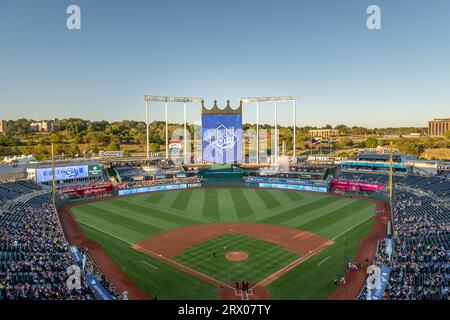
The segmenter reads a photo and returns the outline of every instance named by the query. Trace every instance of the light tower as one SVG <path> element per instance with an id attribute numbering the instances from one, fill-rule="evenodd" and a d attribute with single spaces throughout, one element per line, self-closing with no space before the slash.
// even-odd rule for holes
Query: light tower
<path id="1" fill-rule="evenodd" d="M 296 105 L 299 98 L 298 96 L 275 96 L 273 97 L 248 97 L 240 98 L 241 103 L 256 103 L 256 113 L 257 111 L 256 120 L 256 126 L 257 130 L 256 136 L 257 162 L 259 165 L 259 103 L 268 103 L 273 102 L 275 110 L 274 118 L 275 134 L 274 140 L 275 146 L 275 151 L 274 160 L 277 164 L 279 159 L 278 154 L 278 129 L 277 106 L 278 102 L 293 102 L 293 116 L 294 120 L 293 135 L 293 159 L 296 164 Z"/>
<path id="2" fill-rule="evenodd" d="M 169 145 L 168 140 L 168 103 L 183 103 L 184 127 L 184 138 L 183 136 L 184 144 L 183 150 L 184 158 L 184 162 L 187 163 L 187 119 L 187 103 L 201 103 L 204 98 L 186 97 L 160 96 L 145 95 L 144 97 L 146 112 L 146 131 L 147 135 L 146 140 L 146 155 L 148 160 L 150 158 L 149 151 L 149 121 L 148 117 L 149 113 L 149 106 L 150 102 L 165 102 L 165 144 L 166 152 L 165 156 L 167 160 L 169 156 L 168 149 Z"/>

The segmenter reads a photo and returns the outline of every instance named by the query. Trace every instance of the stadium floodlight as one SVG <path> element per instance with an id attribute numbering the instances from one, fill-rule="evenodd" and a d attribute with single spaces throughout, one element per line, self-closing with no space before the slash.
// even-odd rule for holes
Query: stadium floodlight
<path id="1" fill-rule="evenodd" d="M 203 98 L 193 97 L 182 97 L 166 96 L 162 96 L 144 95 L 144 99 L 146 108 L 146 145 L 146 151 L 147 159 L 149 159 L 149 127 L 148 110 L 148 106 L 149 102 L 165 102 L 165 135 L 166 157 L 167 160 L 169 156 L 168 131 L 168 102 L 177 103 L 184 103 L 184 138 L 183 136 L 184 144 L 183 154 L 184 156 L 184 163 L 188 162 L 187 161 L 187 138 L 186 140 L 187 132 L 187 116 L 186 103 L 202 103 Z"/>
<path id="2" fill-rule="evenodd" d="M 149 102 L 151 101 L 156 102 L 166 102 L 185 103 L 201 103 L 203 100 L 203 98 L 193 97 L 182 97 L 162 96 L 157 96 L 145 95 L 144 97 L 144 101 Z"/>
<path id="3" fill-rule="evenodd" d="M 261 103 L 268 102 L 287 102 L 298 101 L 300 97 L 296 96 L 274 96 L 270 97 L 244 97 L 239 99 L 244 103 L 248 103 L 261 102 Z"/>
<path id="4" fill-rule="evenodd" d="M 277 164 L 278 162 L 278 137 L 277 114 L 277 102 L 293 102 L 293 117 L 294 121 L 293 130 L 293 159 L 296 164 L 296 104 L 299 99 L 299 96 L 274 96 L 270 97 L 244 97 L 239 99 L 243 103 L 256 103 L 256 113 L 257 111 L 256 120 L 256 154 L 257 162 L 259 165 L 259 103 L 273 102 L 275 109 L 274 119 L 275 135 L 274 140 L 275 150 L 274 159 Z"/>

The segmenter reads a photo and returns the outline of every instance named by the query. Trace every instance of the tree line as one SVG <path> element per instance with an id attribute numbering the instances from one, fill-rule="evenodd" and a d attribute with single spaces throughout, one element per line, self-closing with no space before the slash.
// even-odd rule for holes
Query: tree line
<path id="1" fill-rule="evenodd" d="M 60 119 L 60 131 L 48 133 L 32 133 L 29 125 L 35 120 L 29 119 L 8 120 L 6 124 L 5 134 L 0 137 L 0 155 L 32 154 L 41 159 L 46 158 L 50 155 L 50 145 L 54 142 L 57 154 L 74 155 L 79 155 L 100 150 L 119 150 L 125 146 L 137 146 L 137 150 L 143 152 L 146 139 L 146 126 L 144 121 L 127 120 L 110 122 L 106 121 L 93 121 L 76 118 Z M 328 124 L 321 128 L 310 126 L 296 127 L 296 146 L 298 150 L 312 148 L 350 149 L 355 148 L 374 148 L 379 145 L 388 145 L 389 141 L 382 137 L 389 135 L 395 135 L 400 136 L 412 133 L 425 133 L 427 128 L 367 128 L 356 126 L 351 127 L 341 124 L 334 127 Z M 411 139 L 395 139 L 394 144 L 402 153 L 419 154 L 428 148 L 449 148 L 450 131 L 445 138 L 422 137 Z M 149 126 L 150 152 L 159 152 L 165 145 L 165 123 L 161 121 L 153 121 Z M 311 145 L 311 139 L 308 135 L 308 131 L 314 129 L 337 129 L 341 136 L 329 142 L 324 140 L 321 144 Z M 287 150 L 292 150 L 293 127 L 278 127 L 280 145 L 284 141 Z M 192 138 L 200 132 L 200 128 L 190 123 L 187 127 Z M 176 129 L 183 129 L 183 124 L 169 124 L 169 139 Z M 256 124 L 243 124 L 243 130 L 256 129 Z M 260 130 L 266 129 L 270 132 L 273 126 L 266 124 L 260 126 Z M 357 142 L 356 136 L 363 136 Z"/>

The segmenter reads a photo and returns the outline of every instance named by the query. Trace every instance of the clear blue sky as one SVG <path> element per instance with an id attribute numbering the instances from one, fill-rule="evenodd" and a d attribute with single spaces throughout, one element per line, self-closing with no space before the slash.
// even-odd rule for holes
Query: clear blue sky
<path id="1" fill-rule="evenodd" d="M 298 110 L 298 125 L 346 124 L 373 127 L 400 126 L 426 126 L 426 121 L 434 117 L 450 117 L 450 1 L 382 0 L 247 1 L 243 0 L 126 1 L 80 0 L 0 0 L 0 119 L 70 117 L 98 120 L 144 119 L 143 95 L 148 94 L 204 97 L 209 105 L 217 98 L 222 106 L 227 98 L 235 105 L 240 96 L 301 95 Z M 74 3 L 81 7 L 82 30 L 70 31 L 66 28 L 66 7 Z M 379 4 L 382 15 L 382 30 L 369 31 L 366 26 L 368 4 Z M 283 124 L 292 124 L 291 108 L 280 105 L 278 117 Z M 273 122 L 273 106 L 267 105 L 261 117 L 262 121 Z M 170 118 L 181 121 L 181 106 L 170 107 Z M 255 121 L 254 111 L 250 105 L 244 109 L 244 121 Z M 150 118 L 162 120 L 162 105 L 155 105 Z M 189 113 L 189 122 L 200 118 L 200 107 L 192 107 Z"/>

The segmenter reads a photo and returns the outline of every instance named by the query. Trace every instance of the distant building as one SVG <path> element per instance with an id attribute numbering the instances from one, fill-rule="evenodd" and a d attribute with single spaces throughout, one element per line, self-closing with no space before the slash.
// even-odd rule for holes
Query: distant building
<path id="1" fill-rule="evenodd" d="M 358 161 L 367 162 L 377 162 L 388 163 L 390 158 L 390 155 L 385 153 L 370 153 L 362 152 L 357 154 L 356 160 Z M 414 160 L 418 158 L 414 155 L 400 154 L 393 152 L 392 159 L 394 164 L 395 163 L 405 163 L 405 161 L 410 160 Z"/>
<path id="2" fill-rule="evenodd" d="M 7 122 L 4 120 L 0 120 L 0 134 L 4 134 L 6 132 L 7 126 Z"/>
<path id="3" fill-rule="evenodd" d="M 312 129 L 314 130 L 309 130 L 309 136 L 312 138 L 325 138 L 334 137 L 339 135 L 339 131 L 334 129 Z"/>
<path id="4" fill-rule="evenodd" d="M 450 118 L 446 118 L 448 119 L 435 119 L 428 122 L 428 135 L 431 136 L 443 136 L 446 131 L 450 130 Z"/>
<path id="5" fill-rule="evenodd" d="M 35 122 L 30 124 L 30 130 L 33 132 L 48 132 L 59 131 L 60 129 L 59 119 L 57 118 L 56 118 L 52 120 L 43 120 Z"/>
<path id="6" fill-rule="evenodd" d="M 421 133 L 411 133 L 409 134 L 404 135 L 401 137 L 408 138 L 419 138 L 421 135 Z"/>
<path id="7" fill-rule="evenodd" d="M 411 173 L 418 175 L 430 176 L 428 175 L 434 176 L 438 175 L 443 176 L 447 176 L 450 172 L 450 164 L 440 160 L 422 160 L 416 159 L 414 160 L 407 160 L 405 163 Z"/>
<path id="8" fill-rule="evenodd" d="M 384 147 L 378 146 L 375 148 L 366 148 L 364 149 L 364 153 L 382 154 L 390 154 L 391 149 L 389 148 L 391 147 Z M 399 153 L 399 149 L 393 148 L 392 151 L 393 154 L 397 154 Z"/>

